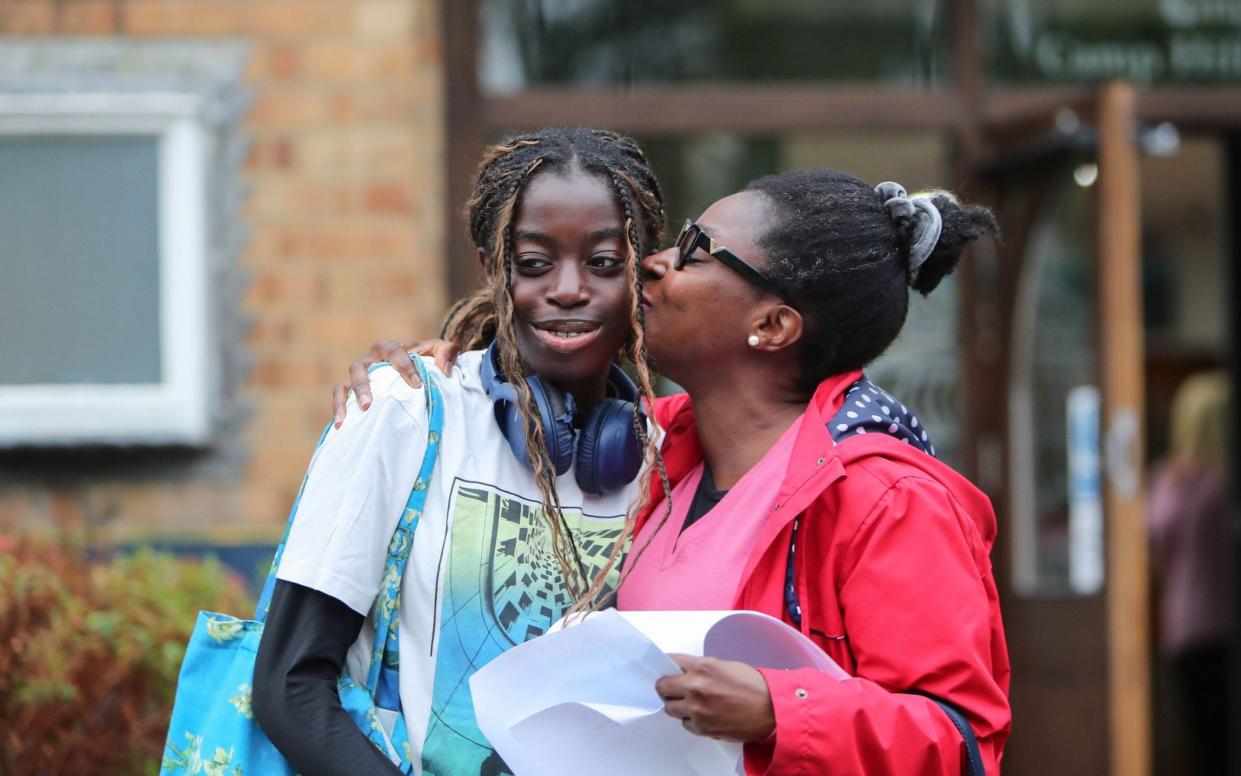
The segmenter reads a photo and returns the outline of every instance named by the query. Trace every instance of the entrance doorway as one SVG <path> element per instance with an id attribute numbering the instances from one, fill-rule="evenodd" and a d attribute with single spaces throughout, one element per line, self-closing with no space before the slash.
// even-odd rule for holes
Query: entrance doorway
<path id="1" fill-rule="evenodd" d="M 970 432 L 979 480 L 989 483 L 1001 521 L 1001 544 L 994 555 L 1013 663 L 1014 734 L 1005 757 L 1005 773 L 1193 775 L 1192 762 L 1206 758 L 1186 727 L 1186 706 L 1171 657 L 1161 640 L 1160 596 L 1166 589 L 1160 552 L 1148 554 L 1145 496 L 1150 474 L 1169 454 L 1172 397 L 1189 376 L 1227 367 L 1236 328 L 1233 306 L 1237 156 L 1224 135 L 1141 124 L 1129 87 L 1115 83 L 1073 103 L 990 126 L 991 152 L 975 166 L 976 185 L 988 193 L 1001 220 L 1005 240 L 993 255 L 977 255 L 965 289 L 965 327 L 979 332 L 967 350 L 975 409 Z M 1236 605 L 1220 593 L 1219 607 Z"/>
<path id="2" fill-rule="evenodd" d="M 994 256 L 977 256 L 966 304 L 990 337 L 980 337 L 970 351 L 980 478 L 992 481 L 1002 538 L 993 557 L 1001 593 L 1013 668 L 1012 700 L 1015 732 L 1005 756 L 1005 773 L 1122 774 L 1140 776 L 1150 773 L 1150 711 L 1147 559 L 1142 500 L 1143 357 L 1140 231 L 1141 206 L 1135 94 L 1119 82 L 1051 112 L 991 128 L 992 153 L 977 165 L 978 186 L 989 191 L 1005 237 Z"/>

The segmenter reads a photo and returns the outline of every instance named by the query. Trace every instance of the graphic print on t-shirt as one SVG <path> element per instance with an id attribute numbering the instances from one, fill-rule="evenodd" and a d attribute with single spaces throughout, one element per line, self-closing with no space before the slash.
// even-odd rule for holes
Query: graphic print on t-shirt
<path id="1" fill-rule="evenodd" d="M 442 590 L 437 626 L 434 688 L 423 755 L 424 774 L 475 774 L 495 776 L 510 773 L 476 727 L 468 682 L 469 676 L 507 648 L 542 634 L 561 617 L 573 600 L 563 585 L 561 568 L 552 551 L 551 538 L 539 501 L 520 497 L 491 485 L 455 479 L 449 503 L 450 526 L 438 583 Z M 563 513 L 589 579 L 602 569 L 623 527 L 624 515 L 584 515 L 580 506 L 563 505 Z M 613 585 L 619 572 L 614 569 L 609 578 Z"/>

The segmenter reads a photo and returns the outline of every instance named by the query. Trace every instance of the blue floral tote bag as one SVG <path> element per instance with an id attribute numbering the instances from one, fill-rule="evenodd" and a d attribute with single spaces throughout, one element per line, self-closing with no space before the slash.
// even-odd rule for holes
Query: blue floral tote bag
<path id="1" fill-rule="evenodd" d="M 209 776 L 263 776 L 295 773 L 257 724 L 251 710 L 251 687 L 257 651 L 280 559 L 302 495 L 299 490 L 253 618 L 246 620 L 213 612 L 201 611 L 183 659 L 160 773 L 175 776 L 202 774 Z M 342 705 L 369 739 L 406 773 L 412 773 L 412 753 L 401 714 L 397 678 L 399 668 L 398 621 L 400 586 L 436 459 L 444 420 L 439 392 L 419 357 L 414 358 L 425 388 L 429 425 L 428 442 L 419 474 L 389 545 L 381 589 L 372 608 L 377 627 L 369 674 L 365 687 L 343 673 L 338 684 Z"/>

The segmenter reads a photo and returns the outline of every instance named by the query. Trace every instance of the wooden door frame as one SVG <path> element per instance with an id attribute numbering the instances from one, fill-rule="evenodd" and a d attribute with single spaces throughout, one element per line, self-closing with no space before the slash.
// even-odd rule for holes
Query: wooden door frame
<path id="1" fill-rule="evenodd" d="M 1141 214 L 1137 140 L 1137 100 L 1132 85 L 1111 82 L 1101 87 L 1098 98 L 1097 274 L 1100 361 L 1104 416 L 1105 478 L 1104 497 L 1107 531 L 1106 592 L 1112 773 L 1147 776 L 1151 771 L 1149 589 L 1147 539 L 1142 485 L 1144 381 L 1144 350 L 1141 298 Z"/>

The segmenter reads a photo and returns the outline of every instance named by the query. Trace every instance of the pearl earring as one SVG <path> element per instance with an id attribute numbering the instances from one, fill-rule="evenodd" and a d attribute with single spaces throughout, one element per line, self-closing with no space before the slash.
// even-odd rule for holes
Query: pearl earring
<path id="1" fill-rule="evenodd" d="M 760 342 L 760 338 L 756 335 L 753 334 L 748 337 L 747 342 L 749 346 L 753 347 L 757 347 Z"/>

